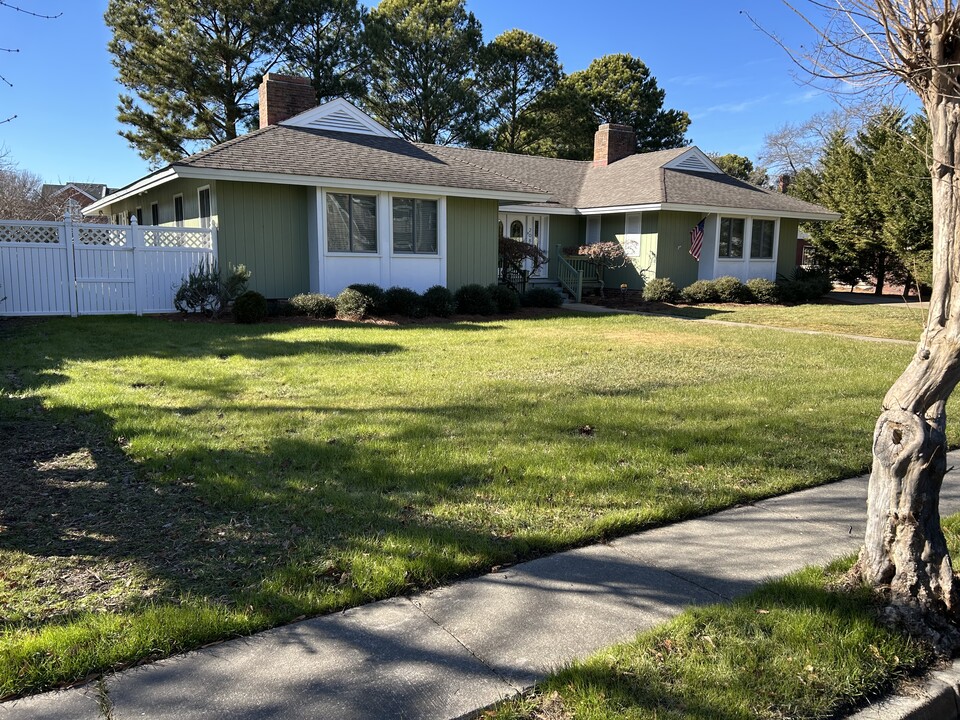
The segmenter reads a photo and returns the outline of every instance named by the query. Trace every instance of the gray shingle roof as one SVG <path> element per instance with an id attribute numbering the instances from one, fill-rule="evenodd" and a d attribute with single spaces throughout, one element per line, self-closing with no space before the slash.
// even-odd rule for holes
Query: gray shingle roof
<path id="1" fill-rule="evenodd" d="M 498 192 L 545 193 L 540 188 L 443 152 L 445 148 L 429 145 L 418 145 L 398 138 L 328 131 L 278 125 L 261 129 L 183 159 L 172 166 L 202 169 L 229 170 L 425 185 Z"/>

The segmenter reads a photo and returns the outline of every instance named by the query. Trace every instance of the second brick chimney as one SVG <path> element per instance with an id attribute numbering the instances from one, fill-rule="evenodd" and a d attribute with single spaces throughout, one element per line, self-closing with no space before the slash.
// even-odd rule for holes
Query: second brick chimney
<path id="1" fill-rule="evenodd" d="M 317 106 L 317 98 L 309 79 L 300 77 L 266 73 L 259 87 L 260 128 L 276 124 Z"/>
<path id="2" fill-rule="evenodd" d="M 607 123 L 600 126 L 595 135 L 594 154 L 593 166 L 602 167 L 634 154 L 636 150 L 636 134 L 632 127 L 621 124 Z"/>

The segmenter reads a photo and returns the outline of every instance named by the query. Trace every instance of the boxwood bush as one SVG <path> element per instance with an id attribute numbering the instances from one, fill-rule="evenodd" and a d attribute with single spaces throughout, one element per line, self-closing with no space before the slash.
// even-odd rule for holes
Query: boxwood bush
<path id="1" fill-rule="evenodd" d="M 513 314 L 519 309 L 521 304 L 519 294 L 512 289 L 504 285 L 495 284 L 491 284 L 488 288 L 492 298 L 497 308 L 497 312 L 501 314 Z"/>
<path id="2" fill-rule="evenodd" d="M 549 308 L 555 308 L 560 307 L 563 303 L 563 294 L 552 288 L 534 287 L 527 290 L 521 298 L 522 305 L 526 307 Z"/>
<path id="3" fill-rule="evenodd" d="M 289 302 L 293 309 L 297 314 L 310 316 L 318 318 L 334 318 L 337 314 L 337 307 L 335 299 L 327 295 L 316 293 L 308 293 L 294 296 L 290 298 Z"/>
<path id="4" fill-rule="evenodd" d="M 668 278 L 653 278 L 645 283 L 642 294 L 643 299 L 648 302 L 673 302 L 678 296 L 678 290 L 672 280 Z"/>
<path id="5" fill-rule="evenodd" d="M 384 309 L 384 290 L 379 286 L 375 284 L 359 283 L 348 285 L 348 288 L 356 291 L 362 294 L 369 299 L 370 303 L 367 312 L 369 314 L 375 314 L 382 313 Z"/>
<path id="6" fill-rule="evenodd" d="M 461 287 L 454 293 L 458 312 L 464 314 L 491 315 L 496 312 L 497 306 L 487 287 L 477 284 L 469 284 Z"/>
<path id="7" fill-rule="evenodd" d="M 369 296 L 358 290 L 348 287 L 337 296 L 335 301 L 336 305 L 337 316 L 344 319 L 355 320 L 363 319 L 369 315 L 374 305 L 373 301 Z"/>
<path id="8" fill-rule="evenodd" d="M 267 317 L 268 309 L 266 298 L 261 293 L 254 291 L 246 291 L 238 296 L 235 300 L 232 309 L 234 318 L 237 323 L 250 324 L 262 322 Z"/>
<path id="9" fill-rule="evenodd" d="M 398 315 L 410 317 L 423 317 L 426 313 L 421 295 L 412 289 L 401 287 L 391 287 L 383 293 L 381 313 L 389 315 Z"/>
<path id="10" fill-rule="evenodd" d="M 745 286 L 750 295 L 753 302 L 768 304 L 774 304 L 779 301 L 777 283 L 765 278 L 754 278 L 747 281 Z"/>
<path id="11" fill-rule="evenodd" d="M 713 284 L 720 302 L 731 303 L 739 303 L 747 300 L 747 291 L 743 284 L 738 278 L 731 276 L 722 276 L 714 280 Z"/>
<path id="12" fill-rule="evenodd" d="M 686 287 L 681 292 L 681 297 L 684 302 L 691 304 L 714 302 L 719 301 L 719 295 L 713 281 L 707 280 L 699 280 Z"/>
<path id="13" fill-rule="evenodd" d="M 439 317 L 449 317 L 455 313 L 457 308 L 455 299 L 449 289 L 441 285 L 437 285 L 431 287 L 425 291 L 422 298 L 424 307 L 427 314 Z"/>

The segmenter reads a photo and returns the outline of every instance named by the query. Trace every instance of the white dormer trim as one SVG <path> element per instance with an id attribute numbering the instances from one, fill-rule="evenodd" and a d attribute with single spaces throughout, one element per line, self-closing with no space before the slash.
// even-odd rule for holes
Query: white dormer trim
<path id="1" fill-rule="evenodd" d="M 292 117 L 279 123 L 280 125 L 296 127 L 388 137 L 400 137 L 343 98 L 337 98 L 328 102 Z"/>
<path id="2" fill-rule="evenodd" d="M 685 152 L 662 166 L 665 169 L 684 170 L 696 172 L 702 172 L 720 174 L 724 173 L 708 156 L 696 147 L 692 147 Z"/>

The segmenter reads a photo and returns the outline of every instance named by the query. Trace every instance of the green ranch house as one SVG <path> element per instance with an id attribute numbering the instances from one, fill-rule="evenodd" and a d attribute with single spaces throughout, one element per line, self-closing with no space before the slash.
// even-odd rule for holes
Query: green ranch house
<path id="1" fill-rule="evenodd" d="M 603 124 L 596 133 L 594 161 L 571 161 L 408 142 L 342 99 L 316 106 L 314 92 L 306 79 L 267 74 L 260 88 L 261 129 L 188 157 L 139 180 L 84 208 L 85 215 L 106 216 L 121 224 L 134 215 L 141 224 L 218 227 L 217 255 L 221 266 L 243 263 L 253 272 L 250 287 L 273 299 L 310 291 L 334 295 L 350 284 L 361 282 L 423 290 L 438 283 L 454 290 L 467 283 L 495 283 L 498 273 L 498 236 L 503 235 L 538 245 L 550 259 L 532 280 L 552 283 L 577 269 L 564 258 L 564 251 L 597 241 L 621 242 L 630 261 L 625 268 L 607 272 L 606 283 L 639 288 L 644 278 L 670 277 L 680 288 L 697 280 L 725 276 L 774 278 L 794 272 L 799 221 L 838 218 L 824 208 L 744 183 L 725 174 L 696 147 L 637 154 L 631 127 Z M 704 219 L 706 223 L 700 262 L 689 255 L 690 230 Z"/>

